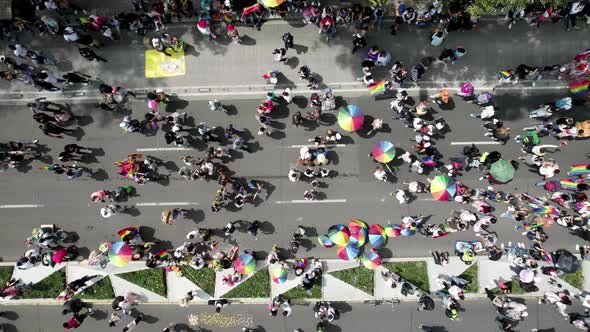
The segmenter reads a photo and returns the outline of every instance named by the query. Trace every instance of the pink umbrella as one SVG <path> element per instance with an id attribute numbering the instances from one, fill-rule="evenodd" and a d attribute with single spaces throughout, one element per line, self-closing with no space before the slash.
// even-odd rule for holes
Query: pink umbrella
<path id="1" fill-rule="evenodd" d="M 519 278 L 521 282 L 526 283 L 531 283 L 534 279 L 534 272 L 532 269 L 526 268 L 528 269 L 524 269 L 519 272 Z"/>

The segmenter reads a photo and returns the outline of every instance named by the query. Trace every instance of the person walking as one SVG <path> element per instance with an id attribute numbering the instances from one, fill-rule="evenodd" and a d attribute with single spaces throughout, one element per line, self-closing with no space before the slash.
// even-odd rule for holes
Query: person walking
<path id="1" fill-rule="evenodd" d="M 364 48 L 367 44 L 367 42 L 365 38 L 362 34 L 358 33 L 357 33 L 353 35 L 353 42 L 352 40 L 353 46 L 352 52 L 353 54 L 358 50 Z"/>
<path id="2" fill-rule="evenodd" d="M 83 314 L 79 315 L 78 314 L 74 314 L 72 318 L 66 322 L 65 321 L 62 325 L 66 330 L 75 329 L 81 326 L 81 325 L 88 315 L 87 314 Z"/>
<path id="3" fill-rule="evenodd" d="M 579 1 L 570 1 L 565 9 L 566 13 L 565 18 L 564 16 L 565 29 L 566 31 L 581 29 L 577 25 L 577 16 L 584 10 L 585 4 L 583 1 Z M 571 24 L 571 29 L 569 28 Z"/>
<path id="4" fill-rule="evenodd" d="M 134 330 L 137 326 L 143 319 L 144 318 L 143 314 L 140 314 L 139 316 L 132 321 L 125 327 L 122 330 L 122 332 L 130 332 Z"/>
<path id="5" fill-rule="evenodd" d="M 81 47 L 83 48 L 79 48 L 79 51 L 80 55 L 87 59 L 88 61 L 92 61 L 96 60 L 98 62 L 102 61 L 105 62 L 109 62 L 104 58 L 102 57 L 97 55 L 93 50 L 87 47 Z"/>
<path id="6" fill-rule="evenodd" d="M 279 49 L 275 49 L 272 54 L 274 55 L 274 60 L 278 62 L 282 62 L 286 64 L 288 62 L 289 58 L 285 58 L 286 52 L 287 50 L 284 48 L 277 48 Z"/>
<path id="7" fill-rule="evenodd" d="M 283 34 L 282 39 L 284 43 L 284 47 L 286 51 L 287 50 L 294 47 L 294 38 L 290 32 L 285 32 L 287 33 Z"/>
<path id="8" fill-rule="evenodd" d="M 39 128 L 46 136 L 58 138 L 63 138 L 62 133 L 68 134 L 73 134 L 75 131 L 71 129 L 68 129 L 60 127 L 50 122 L 42 124 L 38 126 L 40 127 Z"/>
<path id="9" fill-rule="evenodd" d="M 69 313 L 73 313 L 74 315 L 78 315 L 81 310 L 85 308 L 87 309 L 87 314 L 91 315 L 94 312 L 88 303 L 84 302 L 81 300 L 77 298 L 66 301 L 63 305 L 62 308 L 62 315 L 65 315 Z"/>

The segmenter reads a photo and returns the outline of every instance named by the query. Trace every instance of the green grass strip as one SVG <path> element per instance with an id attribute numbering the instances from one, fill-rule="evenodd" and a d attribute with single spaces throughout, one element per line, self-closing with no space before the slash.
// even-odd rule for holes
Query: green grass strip
<path id="1" fill-rule="evenodd" d="M 27 299 L 55 299 L 65 288 L 66 282 L 66 278 L 65 273 L 62 269 L 53 273 L 44 279 L 33 285 L 30 290 L 23 291 L 21 295 L 16 298 Z"/>
<path id="2" fill-rule="evenodd" d="M 84 299 L 107 300 L 114 299 L 115 297 L 114 291 L 109 277 L 105 275 L 105 277 L 76 295 L 73 297 Z"/>
<path id="3" fill-rule="evenodd" d="M 208 268 L 196 269 L 190 266 L 183 266 L 182 268 L 183 276 L 207 293 L 212 296 L 214 296 L 215 290 L 215 283 L 216 273 L 214 269 Z"/>
<path id="4" fill-rule="evenodd" d="M 282 294 L 285 298 L 292 299 L 320 299 L 322 295 L 322 287 L 321 281 L 313 285 L 311 289 L 311 294 L 304 290 L 298 287 L 293 288 Z"/>
<path id="5" fill-rule="evenodd" d="M 164 268 L 151 268 L 147 269 L 115 275 L 150 291 L 160 295 L 167 298 L 165 272 Z"/>
<path id="6" fill-rule="evenodd" d="M 580 290 L 584 290 L 584 278 L 583 273 L 581 265 L 575 272 L 561 275 L 559 278 L 568 283 L 572 286 Z"/>
<path id="7" fill-rule="evenodd" d="M 329 274 L 361 290 L 370 295 L 373 295 L 374 289 L 374 271 L 368 269 L 364 267 L 357 267 L 355 268 L 337 271 L 331 273 Z"/>
<path id="8" fill-rule="evenodd" d="M 267 268 L 263 268 L 263 269 L 254 274 L 253 276 L 242 282 L 223 296 L 225 298 L 266 298 L 270 296 L 270 278 L 269 273 Z"/>
<path id="9" fill-rule="evenodd" d="M 457 277 L 467 280 L 469 283 L 466 288 L 465 291 L 467 293 L 478 293 L 479 288 L 478 277 L 478 266 L 477 262 L 473 264 L 466 270 L 460 275 Z"/>
<path id="10" fill-rule="evenodd" d="M 14 267 L 12 266 L 0 266 L 0 285 L 2 285 L 2 287 L 10 280 L 13 272 Z"/>
<path id="11" fill-rule="evenodd" d="M 384 263 L 383 266 L 384 267 L 395 273 L 408 281 L 412 284 L 426 292 L 429 292 L 429 288 L 430 289 L 426 262 L 422 261 L 417 261 L 413 262 L 392 262 Z"/>

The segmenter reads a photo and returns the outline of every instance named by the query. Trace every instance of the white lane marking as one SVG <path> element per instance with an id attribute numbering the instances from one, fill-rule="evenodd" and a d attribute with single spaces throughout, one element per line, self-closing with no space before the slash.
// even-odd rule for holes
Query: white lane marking
<path id="1" fill-rule="evenodd" d="M 319 148 L 324 147 L 328 148 L 333 147 L 345 147 L 348 145 L 344 144 L 329 144 L 321 145 L 309 144 L 305 145 L 291 145 L 290 148 L 299 148 L 308 147 L 313 148 L 311 147 Z"/>
<path id="2" fill-rule="evenodd" d="M 437 201 L 437 199 L 433 198 L 419 198 L 416 200 L 423 201 Z"/>
<path id="3" fill-rule="evenodd" d="M 168 148 L 137 148 L 136 151 L 139 152 L 145 152 L 164 151 L 182 151 L 195 150 L 191 148 L 175 147 L 170 147 Z"/>
<path id="4" fill-rule="evenodd" d="M 8 209 L 27 208 L 42 208 L 46 206 L 43 204 L 14 204 L 12 205 L 8 204 L 6 205 L 0 205 L 0 208 L 3 209 Z"/>
<path id="5" fill-rule="evenodd" d="M 343 203 L 347 202 L 347 199 L 327 199 L 323 200 L 300 200 L 280 201 L 275 201 L 276 204 L 297 204 L 324 203 Z"/>
<path id="6" fill-rule="evenodd" d="M 451 142 L 450 145 L 469 145 L 473 144 L 480 145 L 499 145 L 502 143 L 495 141 L 471 141 L 469 142 Z"/>
<path id="7" fill-rule="evenodd" d="M 137 206 L 184 206 L 195 205 L 199 205 L 199 203 L 197 202 L 144 202 L 135 204 Z"/>

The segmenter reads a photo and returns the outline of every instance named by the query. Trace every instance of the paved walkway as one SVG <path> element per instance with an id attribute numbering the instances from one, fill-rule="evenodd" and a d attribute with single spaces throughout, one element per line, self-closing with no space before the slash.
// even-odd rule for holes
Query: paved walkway
<path id="1" fill-rule="evenodd" d="M 195 303 L 204 303 L 213 297 L 184 277 L 180 277 L 173 272 L 166 273 L 167 296 L 163 297 L 117 276 L 118 274 L 148 269 L 143 262 L 133 262 L 124 268 L 100 270 L 77 262 L 70 262 L 52 269 L 42 266 L 26 270 L 15 269 L 13 276 L 34 284 L 42 280 L 54 272 L 65 268 L 67 282 L 89 275 L 95 274 L 100 275 L 89 286 L 104 278 L 110 278 L 115 295 L 123 295 L 127 290 L 140 295 L 140 301 L 156 303 L 177 303 L 188 291 L 196 291 Z M 393 298 L 408 300 L 416 300 L 419 295 L 405 297 L 400 293 L 401 287 L 391 288 L 386 285 L 382 272 L 386 271 L 386 267 L 380 266 L 373 270 L 373 286 L 374 292 L 370 294 L 332 275 L 335 272 L 357 268 L 363 268 L 358 261 L 323 260 L 324 272 L 322 279 L 322 299 L 333 301 L 360 302 L 374 299 Z M 509 280 L 518 276 L 507 261 L 503 260 L 495 262 L 483 257 L 477 258 L 479 292 L 468 297 L 484 297 L 484 288 L 494 288 L 498 279 Z M 429 284 L 431 293 L 438 291 L 442 288 L 436 279 L 439 274 L 454 276 L 460 275 L 469 267 L 463 263 L 456 257 L 451 257 L 449 264 L 445 267 L 435 264 L 431 257 L 413 258 L 388 259 L 383 262 L 413 262 L 422 261 L 426 262 Z M 231 287 L 222 283 L 222 277 L 233 272 L 233 268 L 216 273 L 215 286 L 215 297 L 220 298 L 232 289 L 245 282 L 257 272 L 267 269 L 270 275 L 273 267 L 266 264 L 262 261 L 258 261 L 255 272 L 246 276 L 243 281 Z M 294 271 L 290 269 L 286 283 L 279 284 L 269 281 L 269 296 L 275 297 L 297 286 L 301 281 L 301 277 L 295 277 Z M 536 277 L 536 283 L 539 288 L 538 292 L 526 293 L 521 296 L 533 297 L 542 296 L 544 292 L 556 290 L 555 286 L 551 285 L 548 277 L 539 273 Z M 590 266 L 590 261 L 582 261 L 581 267 L 584 278 L 584 289 L 590 289 L 588 285 Z M 573 295 L 582 291 L 562 280 L 563 287 L 569 290 Z M 244 302 L 265 302 L 269 298 L 258 298 L 256 299 L 238 299 Z M 31 302 L 31 300 L 18 300 L 13 302 Z M 11 263 L 2 263 L 4 267 Z M 290 266 L 293 261 L 286 261 Z"/>

